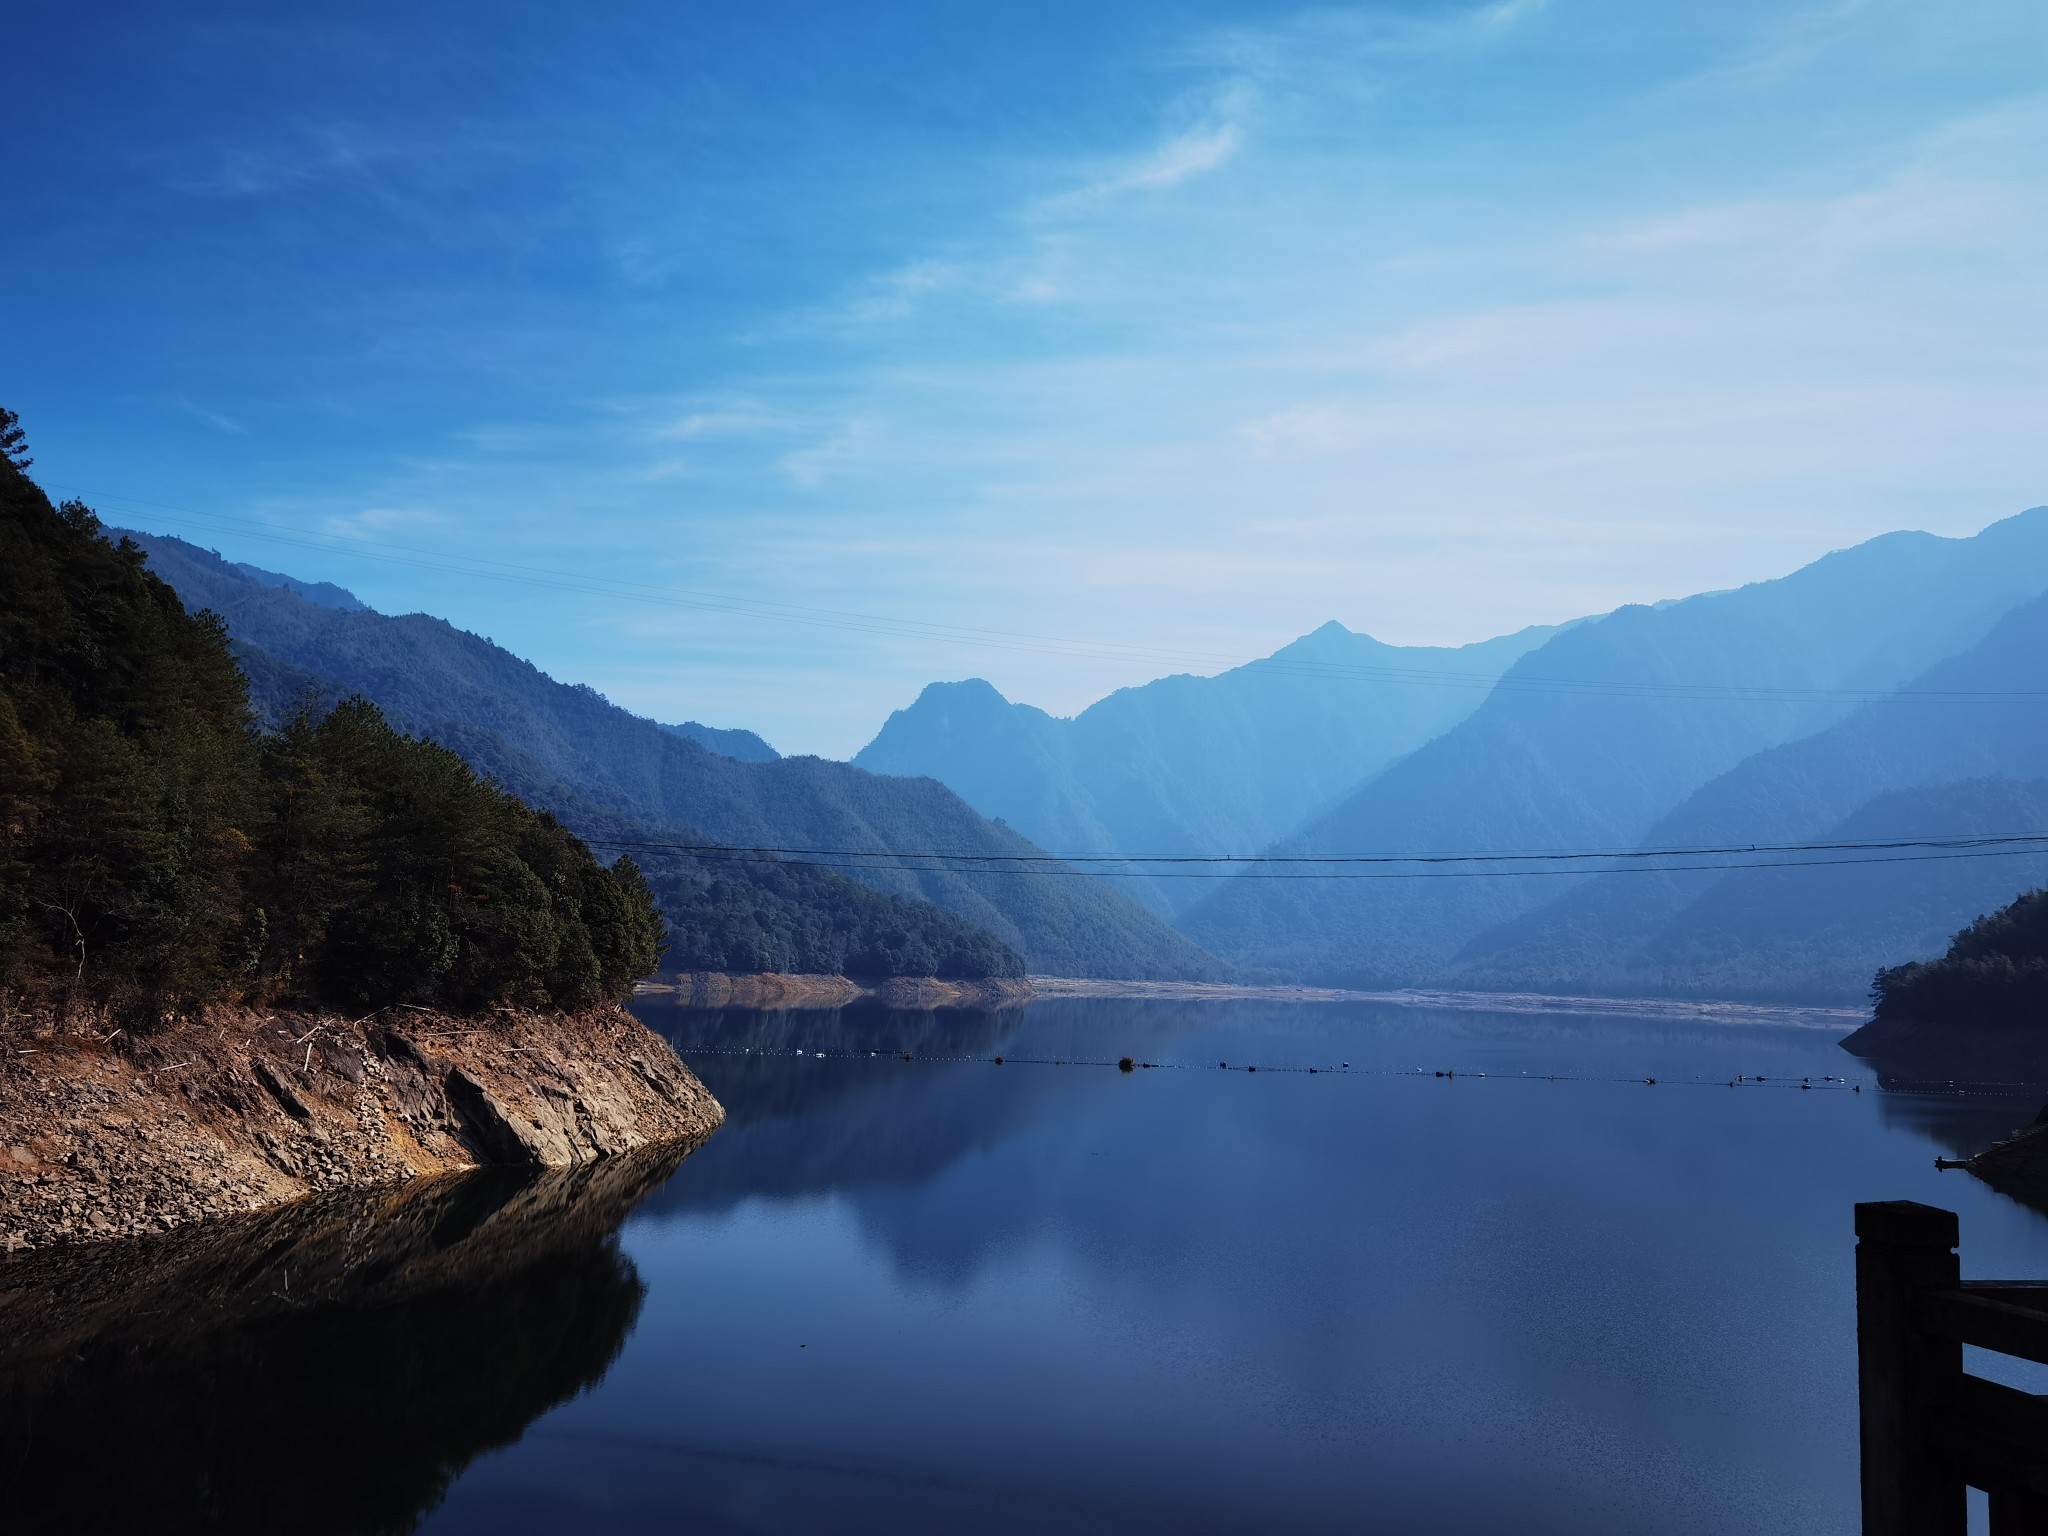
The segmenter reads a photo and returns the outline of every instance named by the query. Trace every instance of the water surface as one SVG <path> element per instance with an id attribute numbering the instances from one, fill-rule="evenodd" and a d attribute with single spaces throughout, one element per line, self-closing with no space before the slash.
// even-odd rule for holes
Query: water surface
<path id="1" fill-rule="evenodd" d="M 1857 1199 L 1916 1198 L 1960 1210 L 1967 1275 L 2048 1276 L 2048 1220 L 1933 1162 L 2030 1120 L 2048 1087 L 1885 1089 L 1823 1029 L 1382 1007 L 1084 1000 L 987 1013 L 755 1012 L 643 1007 L 730 1110 L 729 1123 L 636 1209 L 606 1251 L 581 1260 L 608 1308 L 576 1367 L 563 1357 L 509 1430 L 497 1370 L 488 1434 L 450 1422 L 452 1483 L 423 1519 L 425 1531 L 988 1531 L 1849 1532 L 1857 1528 L 1851 1208 Z M 420 1383 L 357 1379 L 351 1411 Z M 543 1301 L 582 1305 L 557 1273 Z M 362 1356 L 362 1370 L 392 1372 L 387 1350 Z M 532 1315 L 498 1294 L 493 1316 Z"/>
<path id="2" fill-rule="evenodd" d="M 485 1531 L 547 1511 L 595 1530 L 736 1529 L 1848 1532 L 1856 1527 L 1851 1205 L 1861 1198 L 1920 1198 L 1962 1211 L 1966 1272 L 2048 1275 L 2048 1222 L 1931 1160 L 2005 1133 L 2040 1107 L 2024 1092 L 1886 1094 L 1823 1030 L 1368 1007 L 1071 1001 L 994 1014 L 748 1013 L 646 1008 L 731 1110 L 731 1122 L 626 1226 L 625 1247 L 649 1287 L 642 1321 L 604 1384 L 468 1474 L 429 1529 Z M 1126 1074 L 1100 1063 L 1125 1055 L 1163 1065 Z"/>

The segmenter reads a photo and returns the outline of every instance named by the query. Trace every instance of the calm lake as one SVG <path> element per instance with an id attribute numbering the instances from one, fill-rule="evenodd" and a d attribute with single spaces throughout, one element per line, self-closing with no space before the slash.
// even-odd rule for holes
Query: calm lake
<path id="1" fill-rule="evenodd" d="M 110 1364 L 89 1389 L 111 1400 L 131 1370 L 175 1413 L 220 1413 L 208 1394 L 287 1395 L 288 1443 L 312 1448 L 303 1498 L 354 1514 L 303 1521 L 272 1506 L 280 1529 L 396 1529 L 417 1509 L 427 1532 L 930 1531 L 1851 1532 L 1857 1527 L 1851 1204 L 1862 1199 L 1914 1198 L 1960 1210 L 1966 1275 L 2048 1277 L 2048 1220 L 1933 1162 L 2031 1120 L 2048 1089 L 1887 1088 L 1819 1027 L 1329 1005 L 1088 1000 L 991 1012 L 711 1011 L 642 1005 L 730 1110 L 729 1124 L 640 1203 L 614 1238 L 479 1277 L 470 1303 L 331 1306 L 291 1333 L 206 1345 L 206 1361 L 246 1351 L 252 1376 L 204 1365 Z M 237 1524 L 235 1448 L 220 1435 L 199 1494 L 167 1494 L 160 1530 Z M 23 1506 L 49 1520 L 59 1459 L 6 1468 Z M 422 1469 L 391 1472 L 361 1425 L 386 1411 Z M 95 1495 L 71 1490 L 66 1528 L 88 1526 Z"/>

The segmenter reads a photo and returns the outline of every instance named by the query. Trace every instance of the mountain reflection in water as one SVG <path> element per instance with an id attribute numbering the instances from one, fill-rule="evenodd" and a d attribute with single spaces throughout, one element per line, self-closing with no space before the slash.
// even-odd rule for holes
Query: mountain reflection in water
<path id="1" fill-rule="evenodd" d="M 598 1382 L 616 1357 L 639 1312 L 646 1290 L 614 1238 L 622 1217 L 681 1162 L 681 1150 L 537 1176 L 498 1172 L 336 1196 L 151 1240 L 53 1250 L 0 1268 L 0 1480 L 10 1532 L 398 1532 L 410 1530 L 479 1451 L 515 1440 L 538 1415 Z"/>
<path id="2" fill-rule="evenodd" d="M 2048 1221 L 1933 1157 L 1973 1151 L 2031 1119 L 2048 1092 L 2032 1080 L 1962 1086 L 1846 1055 L 1829 1029 L 1620 1015 L 1502 1014 L 1379 1006 L 1066 999 L 995 1011 L 641 1009 L 725 1103 L 730 1119 L 685 1165 L 601 1168 L 529 1183 L 480 1180 L 305 1208 L 136 1250 L 88 1250 L 0 1268 L 3 1506 L 11 1529 L 425 1531 L 431 1536 L 539 1531 L 1215 1532 L 1853 1532 L 1857 1494 L 1851 1208 L 1857 1199 L 1916 1198 L 1961 1211 L 1968 1273 L 2048 1276 Z"/>

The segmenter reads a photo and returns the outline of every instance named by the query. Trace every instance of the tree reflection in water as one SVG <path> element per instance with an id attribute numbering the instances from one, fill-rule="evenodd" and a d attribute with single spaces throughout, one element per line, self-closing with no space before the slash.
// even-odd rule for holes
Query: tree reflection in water
<path id="1" fill-rule="evenodd" d="M 499 1172 L 315 1200 L 250 1219 L 210 1224 L 153 1240 L 56 1250 L 0 1265 L 0 1472 L 9 1529 L 16 1532 L 175 1531 L 374 1533 L 410 1531 L 473 1457 L 515 1440 L 538 1415 L 598 1383 L 616 1358 L 639 1313 L 645 1288 L 615 1240 L 620 1221 L 686 1154 L 680 1149 L 532 1177 Z"/>

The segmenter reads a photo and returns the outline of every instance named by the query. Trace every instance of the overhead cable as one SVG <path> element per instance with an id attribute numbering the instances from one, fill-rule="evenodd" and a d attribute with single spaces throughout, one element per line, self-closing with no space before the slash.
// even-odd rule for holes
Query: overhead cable
<path id="1" fill-rule="evenodd" d="M 1687 856 L 1686 851 L 1448 856 L 1372 855 L 1312 862 L 1343 864 L 1420 864 L 1425 867 L 1359 873 L 1335 868 L 1285 872 L 1171 869 L 1155 872 L 1128 867 L 1146 860 L 1119 859 L 1083 868 L 1048 855 L 1016 863 L 998 854 L 979 864 L 974 855 L 929 855 L 876 850 L 802 851 L 585 837 L 590 845 L 625 852 L 679 852 L 712 864 L 769 865 L 796 864 L 845 870 L 1023 877 L 1039 876 L 1155 880 L 1379 880 L 1542 877 L 1650 873 L 1716 873 L 1730 870 L 1841 867 L 2048 854 L 2048 837 L 2029 835 L 2025 837 L 1830 845 L 1761 845 L 1724 851 L 1744 855 L 1821 851 L 1842 857 L 1740 859 L 1709 863 L 1661 864 L 1650 860 Z M 1228 860 L 1232 864 L 1293 863 L 1289 858 L 1243 858 Z M 1513 863 L 1519 867 L 1448 868 L 1449 863 Z"/>

